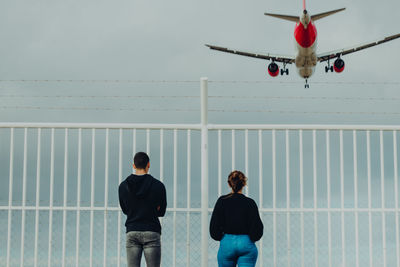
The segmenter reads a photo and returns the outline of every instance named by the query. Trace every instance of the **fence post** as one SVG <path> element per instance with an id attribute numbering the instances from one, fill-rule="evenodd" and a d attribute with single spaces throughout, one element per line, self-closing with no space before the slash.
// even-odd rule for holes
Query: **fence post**
<path id="1" fill-rule="evenodd" d="M 202 253 L 201 261 L 201 267 L 208 267 L 208 126 L 208 78 L 202 78 L 200 83 L 201 87 L 201 255 Z"/>

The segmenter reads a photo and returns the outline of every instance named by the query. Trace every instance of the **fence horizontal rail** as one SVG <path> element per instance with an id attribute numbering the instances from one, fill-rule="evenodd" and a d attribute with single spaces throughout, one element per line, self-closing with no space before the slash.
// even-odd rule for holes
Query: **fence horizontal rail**
<path id="1" fill-rule="evenodd" d="M 174 130 L 172 129 L 185 130 L 201 130 L 201 124 L 161 124 L 119 123 L 41 123 L 19 122 L 4 122 L 0 124 L 0 128 L 54 128 L 87 129 L 156 129 L 167 129 Z M 307 124 L 303 125 L 283 124 L 208 124 L 207 126 L 208 130 L 358 130 L 385 131 L 400 130 L 400 125 L 339 125 L 329 124 L 325 125 Z"/>
<path id="2" fill-rule="evenodd" d="M 208 124 L 208 129 L 211 130 L 365 130 L 378 131 L 382 130 L 385 131 L 400 130 L 400 125 L 328 125 L 330 124 L 324 125 L 316 125 L 312 124 L 306 125 L 296 125 L 274 124 L 264 124 L 266 125 L 258 124 L 244 124 L 246 125 L 240 124 Z"/>
<path id="3" fill-rule="evenodd" d="M 0 123 L 0 128 L 54 128 L 85 129 L 168 129 L 172 130 L 175 129 L 190 130 L 188 129 L 196 130 L 200 130 L 201 128 L 200 124 L 145 124 L 113 123 L 53 123 L 30 123 L 20 122 L 14 123 Z"/>
<path id="4" fill-rule="evenodd" d="M 345 209 L 339 208 L 274 208 L 259 208 L 260 213 L 271 213 L 275 212 L 280 213 L 291 212 L 289 213 L 304 212 L 343 212 L 400 212 L 400 208 L 343 208 Z M 97 206 L 93 207 L 87 206 L 69 206 L 65 207 L 61 206 L 53 206 L 52 208 L 48 206 L 42 206 L 38 207 L 32 206 L 0 206 L 0 210 L 40 210 L 44 211 L 48 210 L 61 211 L 110 211 L 121 211 L 120 207 L 103 207 Z M 193 213 L 201 212 L 201 208 L 167 208 L 166 211 L 169 212 L 195 212 Z M 209 207 L 210 214 L 213 210 L 213 209 Z"/>
<path id="5" fill-rule="evenodd" d="M 50 210 L 59 211 L 116 211 L 121 212 L 121 208 L 119 207 L 112 207 L 96 206 L 92 207 L 88 206 L 69 206 L 65 207 L 61 206 L 52 206 L 54 207 L 44 206 L 37 207 L 33 206 L 0 206 L 0 211 L 3 210 L 33 210 L 46 211 Z M 202 210 L 199 208 L 167 208 L 166 212 L 199 212 Z M 211 209 L 210 212 L 212 211 Z"/>

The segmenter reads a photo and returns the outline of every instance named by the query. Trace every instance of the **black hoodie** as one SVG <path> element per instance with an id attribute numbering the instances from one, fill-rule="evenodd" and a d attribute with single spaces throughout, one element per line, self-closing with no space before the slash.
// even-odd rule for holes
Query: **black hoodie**
<path id="1" fill-rule="evenodd" d="M 135 231 L 151 231 L 161 233 L 161 226 L 158 217 L 164 216 L 166 209 L 167 202 L 166 199 L 166 191 L 163 183 L 148 174 L 140 175 L 130 174 L 119 186 L 119 200 L 122 212 L 128 216 L 125 224 L 126 228 L 126 232 Z"/>

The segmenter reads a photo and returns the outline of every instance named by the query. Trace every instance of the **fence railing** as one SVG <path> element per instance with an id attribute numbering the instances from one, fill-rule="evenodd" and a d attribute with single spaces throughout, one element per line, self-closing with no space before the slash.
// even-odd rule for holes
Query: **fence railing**
<path id="1" fill-rule="evenodd" d="M 136 151 L 146 151 L 151 157 L 151 173 L 165 183 L 168 193 L 168 210 L 162 224 L 163 266 L 216 266 L 216 254 L 218 243 L 209 239 L 208 228 L 209 217 L 217 197 L 227 192 L 226 178 L 230 171 L 236 169 L 244 170 L 250 180 L 245 193 L 256 200 L 264 223 L 264 237 L 258 242 L 259 254 L 258 266 L 400 266 L 399 224 L 398 142 L 400 126 L 324 125 L 223 125 L 207 124 L 207 83 L 204 79 L 202 83 L 202 124 L 90 124 L 68 123 L 0 123 L 1 179 L 2 187 L 0 203 L 0 248 L 0 264 L 7 266 L 120 266 L 126 264 L 124 241 L 124 219 L 119 209 L 117 191 L 118 185 L 132 170 L 132 157 Z"/>

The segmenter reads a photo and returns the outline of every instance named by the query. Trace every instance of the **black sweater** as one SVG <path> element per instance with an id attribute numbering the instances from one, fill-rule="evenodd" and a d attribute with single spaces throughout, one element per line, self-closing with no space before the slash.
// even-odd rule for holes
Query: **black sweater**
<path id="1" fill-rule="evenodd" d="M 119 186 L 119 200 L 122 212 L 128 216 L 125 224 L 126 228 L 126 232 L 135 231 L 151 231 L 161 233 L 161 226 L 158 217 L 164 216 L 166 209 L 167 202 L 166 199 L 166 191 L 163 183 L 148 174 L 142 175 L 138 175 L 130 174 Z"/>
<path id="2" fill-rule="evenodd" d="M 210 234 L 213 239 L 219 241 L 221 240 L 224 234 L 248 235 L 253 242 L 257 241 L 263 236 L 263 224 L 260 218 L 257 205 L 253 199 L 249 198 L 242 194 L 235 193 L 219 197 L 216 203 L 212 215 L 210 225 Z"/>

